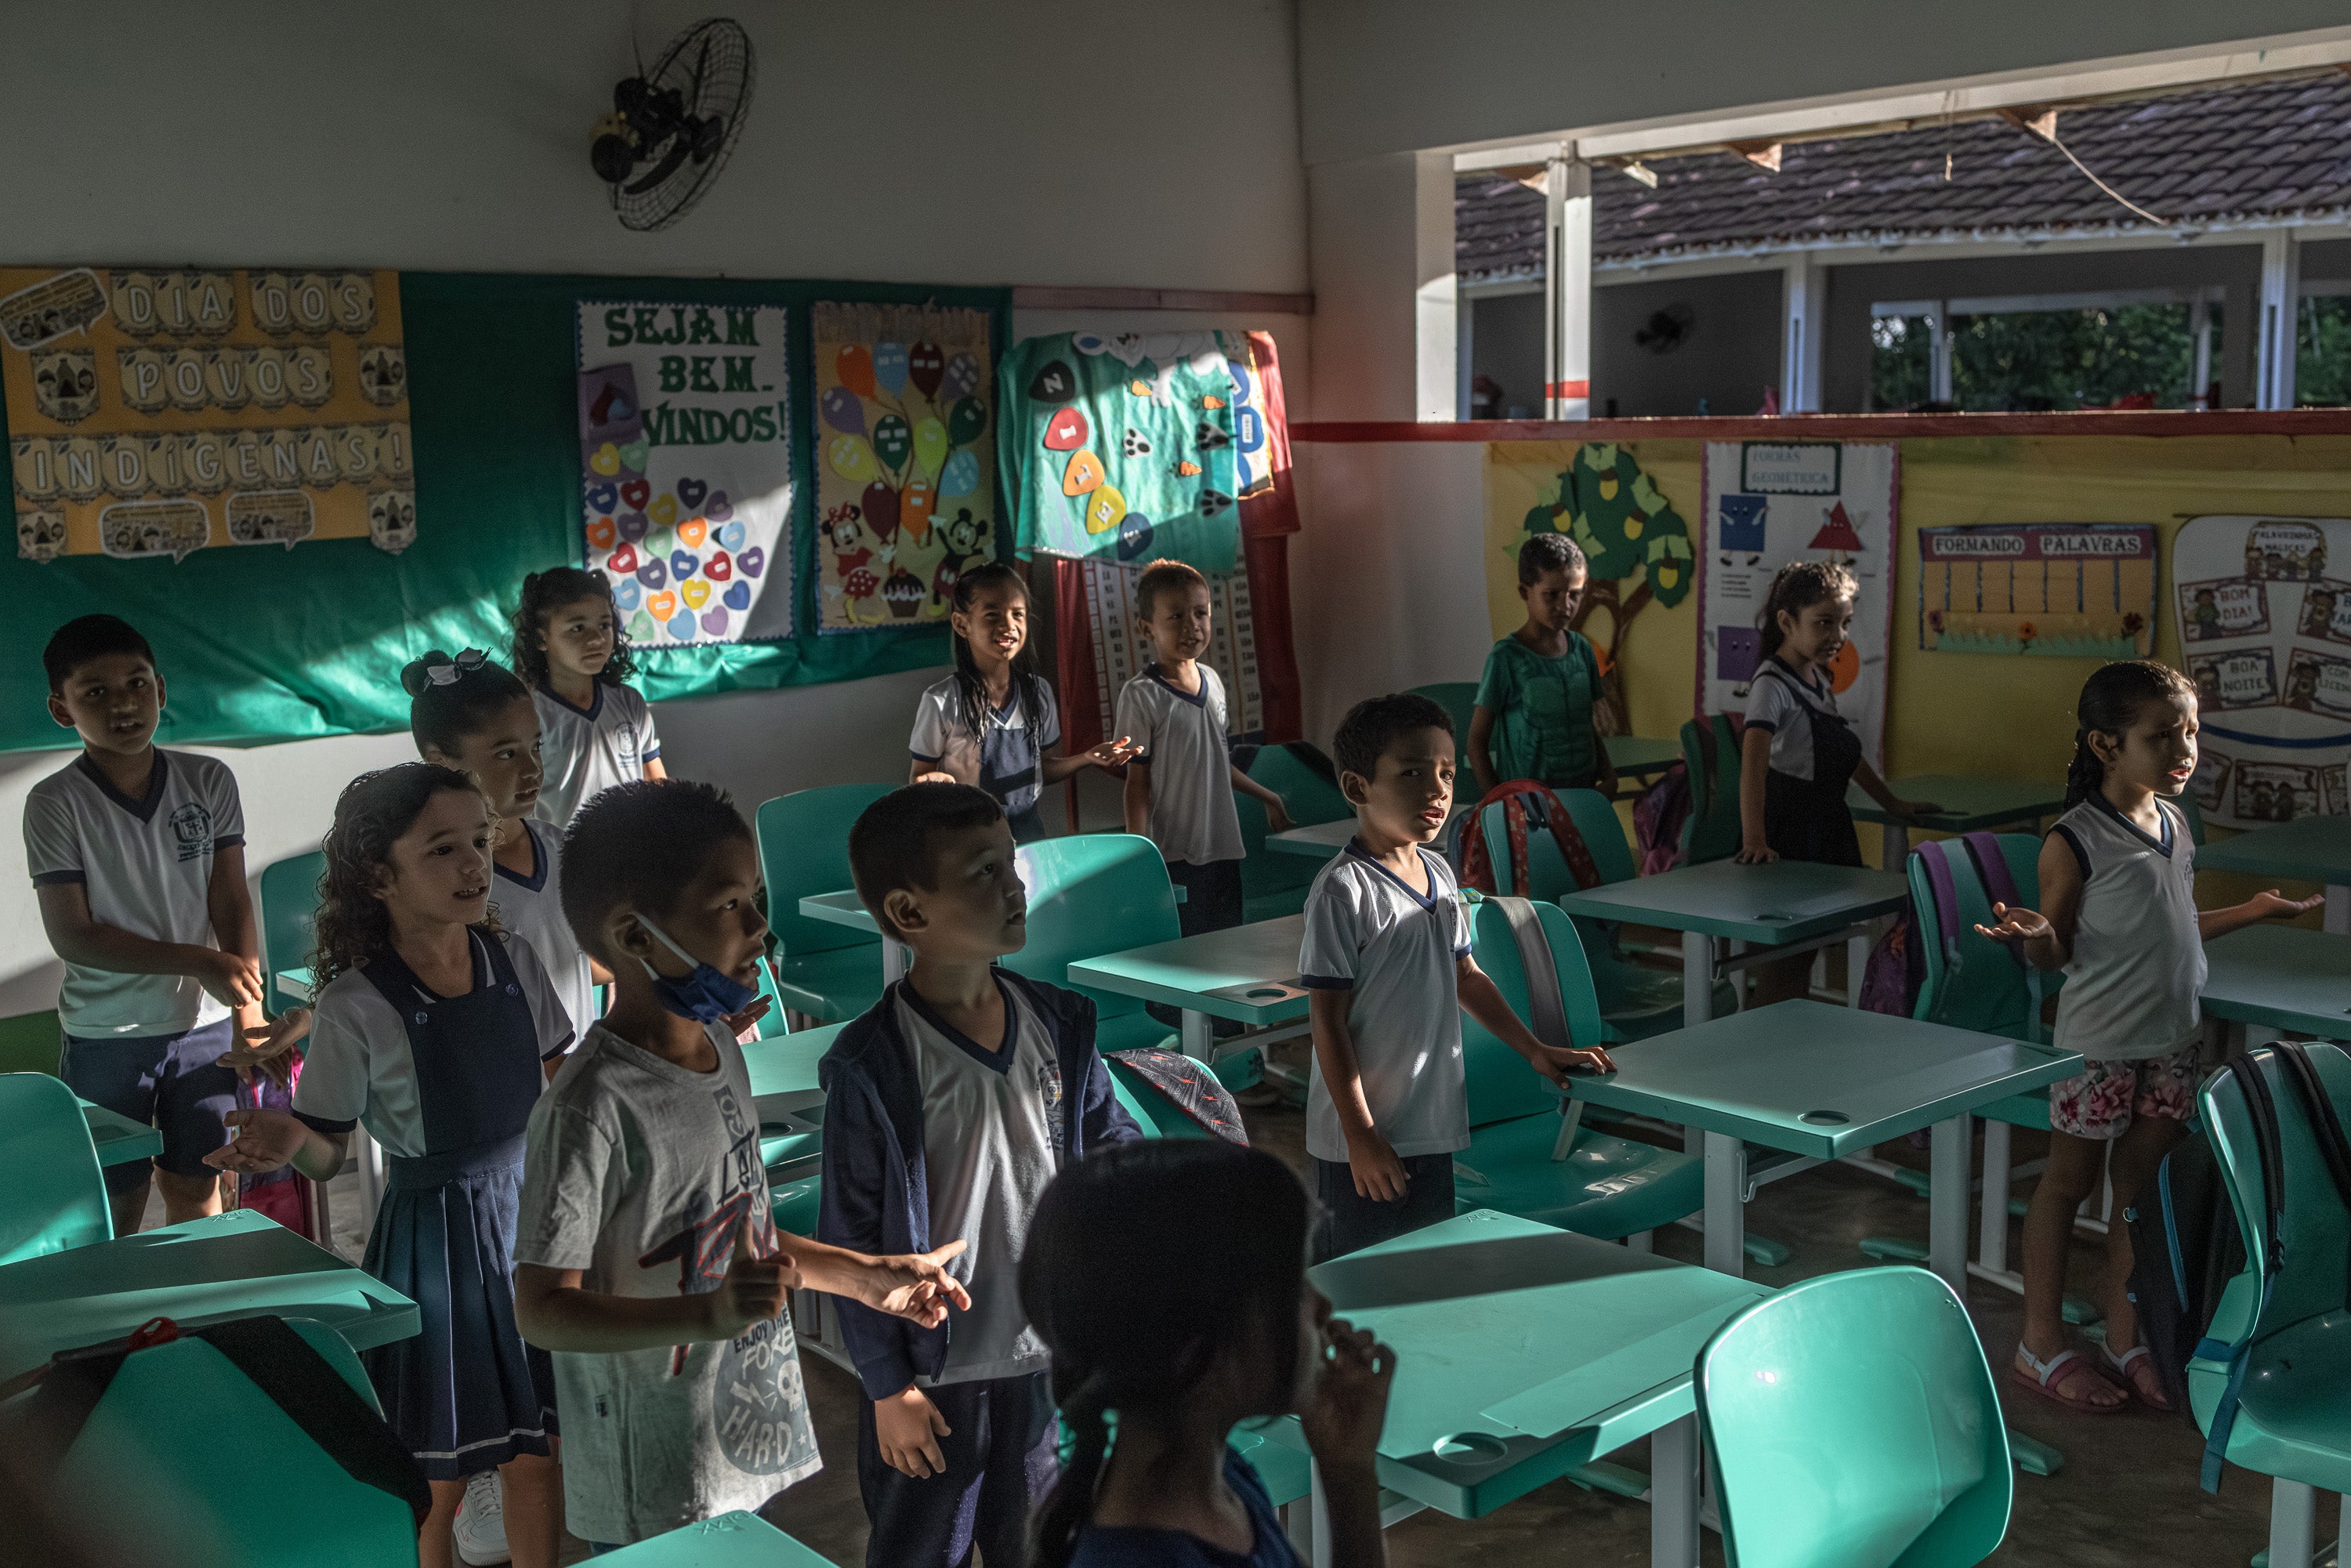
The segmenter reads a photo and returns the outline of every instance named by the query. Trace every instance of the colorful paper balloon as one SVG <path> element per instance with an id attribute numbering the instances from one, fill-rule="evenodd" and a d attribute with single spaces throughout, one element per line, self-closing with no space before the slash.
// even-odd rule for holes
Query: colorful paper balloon
<path id="1" fill-rule="evenodd" d="M 1092 489 L 1083 513 L 1085 526 L 1089 534 L 1101 534 L 1113 529 L 1126 515 L 1126 507 L 1123 496 L 1115 486 L 1102 483 Z"/>
<path id="2" fill-rule="evenodd" d="M 844 386 L 860 397 L 872 397 L 875 391 L 874 365 L 870 350 L 861 343 L 842 346 L 836 355 L 836 378 Z"/>
<path id="3" fill-rule="evenodd" d="M 876 538 L 886 543 L 897 530 L 900 515 L 900 497 L 898 492 L 877 479 L 868 486 L 862 497 L 862 507 L 865 520 Z"/>
<path id="4" fill-rule="evenodd" d="M 885 342 L 874 346 L 872 356 L 874 379 L 886 392 L 894 398 L 902 392 L 908 375 L 908 350 L 904 344 Z"/>
<path id="5" fill-rule="evenodd" d="M 967 449 L 956 452 L 946 464 L 939 477 L 939 490 L 944 497 L 957 497 L 970 495 L 977 487 L 980 476 L 977 455 Z"/>
<path id="6" fill-rule="evenodd" d="M 1029 383 L 1029 392 L 1032 400 L 1044 403 L 1060 403 L 1068 402 L 1075 395 L 1076 384 L 1074 374 L 1067 364 L 1054 360 L 1040 369 Z"/>
<path id="7" fill-rule="evenodd" d="M 917 424 L 914 432 L 913 442 L 915 460 L 923 473 L 935 477 L 951 447 L 946 430 L 936 418 L 925 418 Z"/>
<path id="8" fill-rule="evenodd" d="M 934 342 L 925 340 L 913 345 L 908 353 L 908 375 L 920 392 L 927 399 L 935 396 L 943 380 L 945 361 L 942 349 Z"/>
<path id="9" fill-rule="evenodd" d="M 827 447 L 828 463 L 841 478 L 852 483 L 872 480 L 879 471 L 873 448 L 862 435 L 844 435 L 835 436 Z"/>
<path id="10" fill-rule="evenodd" d="M 912 436 L 907 422 L 897 413 L 883 415 L 875 426 L 872 438 L 873 450 L 883 466 L 893 472 L 904 469 L 912 444 Z"/>
<path id="11" fill-rule="evenodd" d="M 976 392 L 979 383 L 979 366 L 975 357 L 968 352 L 959 352 L 948 359 L 943 377 L 942 386 L 946 395 L 951 398 L 963 398 Z"/>
<path id="12" fill-rule="evenodd" d="M 954 404 L 948 415 L 947 434 L 950 443 L 956 447 L 967 445 L 985 431 L 987 421 L 987 406 L 975 397 L 963 396 Z"/>
<path id="13" fill-rule="evenodd" d="M 901 525 L 918 546 L 927 542 L 931 525 L 931 516 L 937 503 L 935 479 L 917 476 L 906 487 L 902 496 Z"/>
<path id="14" fill-rule="evenodd" d="M 1062 486 L 1064 495 L 1072 497 L 1087 494 L 1102 485 L 1104 480 L 1104 472 L 1099 457 L 1090 450 L 1081 450 L 1074 454 L 1065 468 Z"/>
<path id="15" fill-rule="evenodd" d="M 863 435 L 866 430 L 863 402 L 856 394 L 845 386 L 834 386 L 825 389 L 820 399 L 820 413 L 824 422 L 837 431 L 852 435 Z"/>
<path id="16" fill-rule="evenodd" d="M 1059 410 L 1050 418 L 1042 440 L 1046 449 L 1056 451 L 1072 451 L 1083 446 L 1090 435 L 1090 427 L 1084 413 L 1075 406 L 1066 406 Z"/>

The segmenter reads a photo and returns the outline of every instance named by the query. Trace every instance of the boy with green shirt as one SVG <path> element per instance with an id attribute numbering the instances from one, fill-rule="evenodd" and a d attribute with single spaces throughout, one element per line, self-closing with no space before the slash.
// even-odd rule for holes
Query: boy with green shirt
<path id="1" fill-rule="evenodd" d="M 1591 643 L 1570 626 L 1585 590 L 1588 567 L 1581 549 L 1565 534 L 1536 534 L 1521 547 L 1519 557 L 1519 594 L 1528 608 L 1525 626 L 1494 644 L 1479 684 L 1468 735 L 1468 755 L 1482 797 L 1507 780 L 1531 779 L 1556 789 L 1593 789 L 1613 797 L 1618 781 L 1595 720 L 1595 705 L 1604 690 L 1598 656 Z"/>

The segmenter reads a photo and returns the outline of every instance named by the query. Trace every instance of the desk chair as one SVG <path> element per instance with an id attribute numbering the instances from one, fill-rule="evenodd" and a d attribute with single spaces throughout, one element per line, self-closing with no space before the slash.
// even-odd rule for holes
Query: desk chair
<path id="1" fill-rule="evenodd" d="M 1468 735 L 1478 691 L 1478 682 L 1454 682 L 1435 684 L 1409 688 L 1407 694 L 1427 698 L 1446 710 L 1454 726 L 1458 771 L 1465 776 L 1470 772 L 1468 758 Z"/>
<path id="2" fill-rule="evenodd" d="M 756 835 L 767 889 L 770 927 L 779 945 L 773 981 L 781 1009 L 823 1022 L 840 1022 L 859 1015 L 878 1001 L 882 989 L 878 936 L 804 917 L 798 911 L 802 896 L 838 891 L 853 885 L 847 849 L 850 827 L 867 807 L 899 786 L 885 784 L 847 784 L 800 790 L 762 801 L 756 813 Z"/>
<path id="3" fill-rule="evenodd" d="M 287 996 L 276 988 L 275 976 L 284 971 L 309 966 L 315 947 L 314 916 L 319 899 L 319 883 L 325 869 L 324 852 L 316 851 L 277 861 L 263 868 L 259 877 L 261 940 L 266 978 L 266 1010 L 272 1018 L 289 1006 L 307 1005 L 305 998 Z"/>
<path id="4" fill-rule="evenodd" d="M 0 1186 L 0 1265 L 113 1239 L 108 1197 L 89 1126 L 75 1095 L 60 1079 L 38 1072 L 0 1073 L 0 1169 L 8 1173 L 5 1186 Z"/>
<path id="5" fill-rule="evenodd" d="M 1241 864 L 1245 923 L 1253 923 L 1301 912 L 1307 891 L 1323 863 L 1310 857 L 1265 850 L 1268 825 L 1263 805 L 1253 797 L 1235 791 L 1235 801 L 1245 852 Z M 1333 781 L 1322 771 L 1329 760 L 1302 742 L 1262 746 L 1246 770 L 1251 779 L 1281 795 L 1294 826 L 1308 826 L 1353 816 L 1353 810 Z"/>
<path id="6" fill-rule="evenodd" d="M 1736 855 L 1742 841 L 1739 799 L 1742 741 L 1729 715 L 1702 716 L 1680 726 L 1679 737 L 1689 784 L 1690 808 L 1680 836 L 1684 864 L 1696 864 Z"/>
<path id="7" fill-rule="evenodd" d="M 1021 950 L 1002 959 L 1003 966 L 1034 979 L 1066 988 L 1070 963 L 1176 938 L 1181 935 L 1171 882 L 1158 851 L 1148 838 L 1121 833 L 1099 833 L 1049 839 L 1022 847 L 1019 862 L 1028 887 L 1027 943 Z M 1140 998 L 1081 987 L 1097 1005 L 1097 1049 L 1105 1056 L 1116 1051 L 1162 1043 L 1171 1033 L 1147 1013 Z"/>
<path id="8" fill-rule="evenodd" d="M 1868 1269 L 1804 1281 L 1765 1297 L 1727 1322 L 1698 1354 L 1693 1375 L 1704 1449 L 1715 1480 L 1727 1568 L 1963 1568 L 1986 1559 L 2002 1541 L 2014 1493 L 2008 1443 L 1990 1366 L 1963 1306 L 1941 1280 L 1922 1269 Z"/>

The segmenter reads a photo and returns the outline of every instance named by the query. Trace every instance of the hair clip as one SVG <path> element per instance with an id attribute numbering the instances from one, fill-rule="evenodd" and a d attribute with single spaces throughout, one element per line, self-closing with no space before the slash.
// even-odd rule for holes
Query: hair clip
<path id="1" fill-rule="evenodd" d="M 455 656 L 454 662 L 427 666 L 425 673 L 432 684 L 437 686 L 454 685 L 465 675 L 476 672 L 486 663 L 488 654 L 482 649 L 468 649 Z"/>

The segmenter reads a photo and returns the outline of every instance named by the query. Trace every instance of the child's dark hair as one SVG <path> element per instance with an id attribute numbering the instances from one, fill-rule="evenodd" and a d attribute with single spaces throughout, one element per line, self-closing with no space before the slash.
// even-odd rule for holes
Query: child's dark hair
<path id="1" fill-rule="evenodd" d="M 2180 672 L 2154 661 L 2126 661 L 2104 664 L 2086 680 L 2077 701 L 2077 730 L 2074 752 L 2068 771 L 2065 805 L 2070 810 L 2103 788 L 2104 765 L 2090 746 L 2091 731 L 2118 737 L 2130 728 L 2150 703 L 2184 699 L 2192 705 L 2196 702 L 2195 685 Z"/>
<path id="2" fill-rule="evenodd" d="M 332 823 L 322 843 L 326 865 L 319 881 L 315 950 L 310 961 L 316 988 L 321 988 L 341 973 L 364 967 L 392 948 L 390 911 L 378 894 L 378 875 L 389 860 L 392 845 L 411 829 L 432 799 L 446 789 L 481 797 L 466 773 L 419 760 L 360 775 L 345 787 L 337 802 Z"/>
<path id="3" fill-rule="evenodd" d="M 854 886 L 866 908 L 887 931 L 891 924 L 883 908 L 887 894 L 904 888 L 936 887 L 937 834 L 986 827 L 1005 817 L 999 801 L 980 788 L 958 783 L 931 782 L 905 785 L 874 801 L 857 819 L 849 835 L 849 856 Z"/>
<path id="4" fill-rule="evenodd" d="M 455 757 L 467 738 L 480 732 L 494 716 L 530 694 L 513 672 L 488 661 L 486 652 L 474 648 L 454 656 L 435 648 L 402 669 L 402 686 L 412 696 L 412 734 L 421 754 L 433 749 L 446 757 Z"/>
<path id="5" fill-rule="evenodd" d="M 1571 537 L 1562 533 L 1552 532 L 1534 534 L 1521 545 L 1518 556 L 1518 580 L 1522 587 L 1538 583 L 1543 575 L 1555 570 L 1589 570 L 1585 553 Z"/>
<path id="6" fill-rule="evenodd" d="M 657 916 L 672 909 L 684 886 L 704 866 L 713 847 L 721 841 L 753 841 L 753 833 L 726 791 L 705 782 L 674 779 L 627 781 L 599 792 L 579 809 L 563 838 L 561 895 L 562 911 L 582 949 L 608 964 L 612 956 L 603 949 L 603 929 L 612 909 L 621 904 Z"/>
<path id="7" fill-rule="evenodd" d="M 549 661 L 542 642 L 550 614 L 565 606 L 585 599 L 600 599 L 613 609 L 613 651 L 595 679 L 606 685 L 621 685 L 636 673 L 632 653 L 609 582 L 602 574 L 574 567 L 559 567 L 527 575 L 512 623 L 511 664 L 515 673 L 531 687 L 544 687 L 549 683 Z"/>
<path id="8" fill-rule="evenodd" d="M 44 648 L 43 664 L 52 695 L 60 695 L 68 679 L 78 666 L 97 658 L 125 653 L 144 658 L 152 668 L 156 664 L 151 645 L 141 633 L 117 615 L 93 612 L 69 621 L 56 631 Z"/>
<path id="9" fill-rule="evenodd" d="M 1353 772 L 1369 780 L 1375 776 L 1378 758 L 1404 734 L 1425 728 L 1441 728 L 1449 737 L 1455 733 L 1451 716 L 1440 704 L 1415 693 L 1401 693 L 1367 699 L 1353 706 L 1341 721 L 1333 739 L 1333 758 L 1341 773 Z"/>
<path id="10" fill-rule="evenodd" d="M 1110 1443 L 1105 1413 L 1114 1409 L 1123 1423 L 1162 1420 L 1180 1408 L 1198 1381 L 1229 1355 L 1262 1357 L 1266 1377 L 1262 1414 L 1282 1414 L 1297 1376 L 1297 1329 L 1309 1218 L 1306 1193 L 1285 1166 L 1267 1153 L 1215 1140 L 1130 1142 L 1096 1151 L 1056 1177 L 1037 1204 L 1018 1271 L 1021 1307 L 1051 1353 L 1051 1392 L 1075 1439 L 1069 1463 L 1037 1516 L 1031 1568 L 1064 1568 L 1089 1518 Z M 1166 1268 L 1167 1239 L 1185 1237 L 1183 1266 Z M 1244 1216 L 1247 1223 L 1202 1223 L 1202 1216 Z"/>
<path id="11" fill-rule="evenodd" d="M 1779 625 L 1778 615 L 1783 611 L 1799 619 L 1805 609 L 1823 601 L 1857 594 L 1858 581 L 1846 567 L 1832 561 L 1795 560 L 1782 566 L 1772 578 L 1757 621 L 1761 638 L 1759 657 L 1771 657 L 1784 643 L 1785 634 Z"/>
<path id="12" fill-rule="evenodd" d="M 1135 613 L 1146 622 L 1153 616 L 1156 598 L 1162 591 L 1180 591 L 1187 593 L 1194 587 L 1207 587 L 1207 580 L 1200 571 L 1183 561 L 1164 558 L 1151 561 L 1137 579 L 1134 591 Z"/>
<path id="13" fill-rule="evenodd" d="M 989 706 L 986 683 L 963 636 L 951 636 L 960 716 L 972 737 L 985 739 Z M 1008 582 L 1027 601 L 1028 588 L 1019 572 L 1008 563 L 992 561 L 969 569 L 956 579 L 950 605 L 956 612 L 970 612 L 981 591 Z M 1026 722 L 1039 724 L 1045 706 L 1044 685 L 1037 671 L 1032 642 L 1026 638 L 1010 661 L 1011 697 L 1021 705 Z"/>

